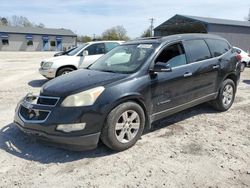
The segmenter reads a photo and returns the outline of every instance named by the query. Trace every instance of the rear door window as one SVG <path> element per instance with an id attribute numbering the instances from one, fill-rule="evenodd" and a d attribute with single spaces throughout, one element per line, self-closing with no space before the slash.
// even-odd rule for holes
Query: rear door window
<path id="1" fill-rule="evenodd" d="M 215 39 L 207 39 L 204 41 L 206 41 L 208 45 L 213 56 L 213 57 L 217 57 L 227 52 L 228 50 L 229 52 L 230 46 L 226 41 Z"/>
<path id="2" fill-rule="evenodd" d="M 119 45 L 119 43 L 113 42 L 107 42 L 109 43 L 105 43 L 105 47 L 106 53 L 113 49 L 114 48 Z"/>
<path id="3" fill-rule="evenodd" d="M 211 54 L 207 45 L 205 41 L 200 39 L 196 39 L 194 40 L 189 40 L 184 42 L 184 46 L 186 51 L 187 57 L 189 63 L 205 60 L 211 58 Z"/>
<path id="4" fill-rule="evenodd" d="M 97 44 L 93 44 L 86 48 L 87 49 L 84 49 L 88 51 L 88 55 L 94 55 L 105 54 L 105 48 L 104 43 L 99 43 Z"/>
<path id="5" fill-rule="evenodd" d="M 177 44 L 173 44 L 164 48 L 157 58 L 156 57 L 155 63 L 164 63 L 168 64 L 171 68 L 177 67 L 183 65 L 185 65 L 187 63 L 185 54 L 183 46 L 181 43 L 175 43 Z"/>

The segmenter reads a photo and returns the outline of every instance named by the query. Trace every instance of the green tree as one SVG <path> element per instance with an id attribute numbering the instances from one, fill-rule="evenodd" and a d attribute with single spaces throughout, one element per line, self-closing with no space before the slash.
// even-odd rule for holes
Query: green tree
<path id="1" fill-rule="evenodd" d="M 151 32 L 149 27 L 148 29 L 147 29 L 142 33 L 141 37 L 151 37 Z"/>
<path id="2" fill-rule="evenodd" d="M 82 36 L 77 36 L 77 41 L 80 42 L 84 43 L 92 41 L 92 38 L 89 36 L 86 35 Z"/>
<path id="3" fill-rule="evenodd" d="M 127 40 L 130 38 L 127 36 L 127 32 L 126 29 L 122 26 L 116 26 L 114 27 L 113 27 L 109 29 L 108 29 L 102 33 L 102 39 L 105 40 Z"/>

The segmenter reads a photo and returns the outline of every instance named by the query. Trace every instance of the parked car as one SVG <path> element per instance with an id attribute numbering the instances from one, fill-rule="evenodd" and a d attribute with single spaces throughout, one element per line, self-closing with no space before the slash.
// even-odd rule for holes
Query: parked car
<path id="1" fill-rule="evenodd" d="M 60 56 L 47 59 L 46 59 L 41 62 L 41 66 L 39 70 L 40 74 L 49 79 L 51 79 L 61 75 L 66 74 L 70 72 L 79 68 L 85 68 L 92 64 L 92 63 L 115 47 L 119 45 L 125 41 L 94 41 L 96 42 L 92 42 L 86 43 L 76 48 L 65 55 Z"/>
<path id="2" fill-rule="evenodd" d="M 217 36 L 205 34 L 181 34 L 161 38 L 136 40 L 125 43 L 115 48 L 99 59 L 87 69 L 78 70 L 50 81 L 43 86 L 39 96 L 29 94 L 18 103 L 15 114 L 14 122 L 23 132 L 34 135 L 41 139 L 59 144 L 63 147 L 78 150 L 95 148 L 100 140 L 112 150 L 121 151 L 129 148 L 134 145 L 141 136 L 144 130 L 151 128 L 151 123 L 172 114 L 205 102 L 210 102 L 218 111 L 227 111 L 233 103 L 240 76 L 240 63 L 237 58 L 237 54 L 230 44 L 224 39 Z"/>
<path id="3" fill-rule="evenodd" d="M 241 49 L 237 47 L 234 47 L 234 48 L 239 55 L 240 55 L 241 61 L 241 71 L 244 71 L 245 67 L 246 67 L 250 66 L 250 54 Z"/>
<path id="4" fill-rule="evenodd" d="M 54 57 L 65 55 L 66 55 L 70 52 L 74 50 L 74 49 L 78 47 L 76 46 L 73 47 L 65 51 L 58 52 L 54 54 Z"/>

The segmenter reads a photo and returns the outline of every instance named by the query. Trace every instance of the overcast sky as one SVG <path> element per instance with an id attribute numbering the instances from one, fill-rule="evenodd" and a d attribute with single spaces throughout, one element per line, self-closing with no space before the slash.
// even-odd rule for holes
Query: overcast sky
<path id="1" fill-rule="evenodd" d="M 121 1 L 117 0 L 41 0 L 37 1 L 23 0 L 0 0 L 0 16 L 4 17 L 5 16 L 9 17 L 13 15 L 25 16 L 31 21 L 37 23 L 43 23 L 50 28 L 67 28 L 78 34 L 85 35 L 89 35 L 93 36 L 93 34 L 100 35 L 104 30 L 117 25 L 122 25 L 126 28 L 128 35 L 132 38 L 140 36 L 143 31 L 149 26 L 149 18 L 153 17 L 155 20 L 154 26 L 157 26 L 176 14 L 221 18 L 226 19 L 243 20 L 248 14 L 250 6 L 250 0 L 209 0 L 205 1 L 199 0 L 154 0 L 125 0 Z"/>

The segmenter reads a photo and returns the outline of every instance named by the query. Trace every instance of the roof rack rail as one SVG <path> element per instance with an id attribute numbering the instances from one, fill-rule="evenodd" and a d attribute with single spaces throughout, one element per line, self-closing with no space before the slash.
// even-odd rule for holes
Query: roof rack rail
<path id="1" fill-rule="evenodd" d="M 137 38 L 137 40 L 146 40 L 155 39 L 159 39 L 163 37 L 161 36 L 156 36 L 154 37 L 149 37 Z"/>

